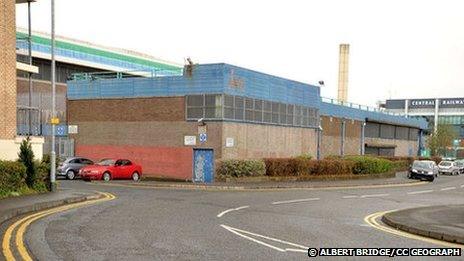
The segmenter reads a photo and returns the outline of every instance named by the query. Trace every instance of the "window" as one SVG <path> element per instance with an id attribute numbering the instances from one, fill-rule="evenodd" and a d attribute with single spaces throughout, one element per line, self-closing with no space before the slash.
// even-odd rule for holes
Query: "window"
<path id="1" fill-rule="evenodd" d="M 272 103 L 269 101 L 264 101 L 263 114 L 263 122 L 267 123 L 271 123 L 272 121 Z"/>
<path id="2" fill-rule="evenodd" d="M 269 123 L 283 125 L 311 127 L 317 127 L 319 120 L 319 113 L 317 109 L 303 106 L 262 100 L 245 97 L 229 95 L 208 94 L 204 95 L 186 95 L 186 116 L 187 120 L 197 120 L 201 118 L 222 120 L 225 119 L 250 122 L 265 123 Z"/>
<path id="3" fill-rule="evenodd" d="M 254 100 L 254 118 L 253 116 L 254 121 L 259 122 L 263 122 L 263 101 L 261 100 Z"/>
<path id="4" fill-rule="evenodd" d="M 121 162 L 121 166 L 128 166 L 132 165 L 132 162 L 129 160 L 122 160 Z"/>
<path id="5" fill-rule="evenodd" d="M 380 136 L 380 124 L 377 123 L 367 122 L 365 128 L 365 137 L 374 138 L 379 138 Z"/>
<path id="6" fill-rule="evenodd" d="M 245 120 L 248 121 L 254 121 L 254 103 L 253 99 L 249 98 L 245 98 Z"/>
<path id="7" fill-rule="evenodd" d="M 418 129 L 410 128 L 409 131 L 409 140 L 418 140 L 419 132 L 419 130 Z"/>
<path id="8" fill-rule="evenodd" d="M 406 127 L 401 127 L 397 126 L 396 129 L 396 133 L 395 135 L 396 139 L 407 140 L 409 139 L 409 129 Z"/>
<path id="9" fill-rule="evenodd" d="M 380 138 L 387 139 L 394 139 L 395 137 L 395 126 L 392 125 L 382 124 L 380 126 Z"/>
<path id="10" fill-rule="evenodd" d="M 186 97 L 187 111 L 187 119 L 198 119 L 202 118 L 215 119 L 222 119 L 222 95 L 190 95 Z"/>
<path id="11" fill-rule="evenodd" d="M 89 165 L 93 165 L 94 164 L 93 161 L 92 161 L 88 159 L 81 159 L 81 162 L 84 164 Z"/>
<path id="12" fill-rule="evenodd" d="M 234 113 L 234 119 L 239 120 L 243 120 L 244 118 L 244 98 L 236 96 L 235 95 L 235 99 L 234 106 L 235 106 Z"/>

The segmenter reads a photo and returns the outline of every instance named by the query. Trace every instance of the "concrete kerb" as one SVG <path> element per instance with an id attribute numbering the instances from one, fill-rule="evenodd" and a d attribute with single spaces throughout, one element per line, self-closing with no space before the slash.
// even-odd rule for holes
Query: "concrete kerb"
<path id="1" fill-rule="evenodd" d="M 387 213 L 382 216 L 381 220 L 386 224 L 396 229 L 404 231 L 413 234 L 453 243 L 464 244 L 464 235 L 448 233 L 434 229 L 433 229 L 426 225 L 418 222 L 405 222 L 402 217 L 406 216 L 410 213 L 420 209 L 431 208 L 433 207 L 420 207 L 422 208 L 417 208 L 401 210 Z"/>
<path id="2" fill-rule="evenodd" d="M 269 184 L 264 185 L 249 183 L 242 186 L 222 185 L 208 184 L 210 185 L 202 184 L 187 183 L 183 184 L 164 183 L 138 182 L 111 182 L 109 183 L 101 181 L 93 181 L 89 184 L 96 185 L 122 187 L 147 188 L 177 189 L 205 190 L 216 191 L 266 191 L 271 190 L 275 191 L 282 190 L 282 191 L 289 190 L 325 190 L 344 189 L 365 188 L 388 187 L 393 187 L 412 186 L 426 184 L 426 182 L 419 181 L 411 182 L 388 183 L 358 184 L 325 184 L 321 186 L 312 184 L 310 185 L 303 185 L 296 182 L 291 186 L 277 183 L 269 185 Z"/>
<path id="3" fill-rule="evenodd" d="M 1 224 L 15 217 L 30 213 L 52 208 L 64 205 L 81 202 L 91 200 L 102 198 L 105 196 L 101 194 L 96 194 L 94 195 L 90 195 L 74 197 L 68 198 L 46 202 L 37 203 L 32 205 L 13 209 L 8 210 L 0 214 L 0 224 Z"/>

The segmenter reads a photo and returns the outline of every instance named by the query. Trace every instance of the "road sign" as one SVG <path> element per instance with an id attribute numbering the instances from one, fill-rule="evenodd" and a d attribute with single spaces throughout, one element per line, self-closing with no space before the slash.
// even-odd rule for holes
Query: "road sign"
<path id="1" fill-rule="evenodd" d="M 56 135 L 61 136 L 65 136 L 65 126 L 61 125 L 59 126 L 57 126 L 56 129 Z"/>
<path id="2" fill-rule="evenodd" d="M 55 117 L 53 118 L 51 118 L 51 123 L 52 125 L 56 125 L 59 124 L 59 118 Z"/>
<path id="3" fill-rule="evenodd" d="M 186 146 L 190 145 L 190 146 L 192 145 L 196 145 L 196 136 L 184 136 L 184 145 L 188 145 Z"/>
<path id="4" fill-rule="evenodd" d="M 76 125 L 69 125 L 68 128 L 68 134 L 77 134 L 78 132 L 78 126 Z"/>
<path id="5" fill-rule="evenodd" d="M 205 143 L 207 140 L 207 134 L 205 133 L 200 133 L 199 137 L 200 143 Z"/>

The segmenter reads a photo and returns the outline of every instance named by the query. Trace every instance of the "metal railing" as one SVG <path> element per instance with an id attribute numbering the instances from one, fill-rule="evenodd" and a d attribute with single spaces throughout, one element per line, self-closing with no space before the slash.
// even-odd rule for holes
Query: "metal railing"
<path id="1" fill-rule="evenodd" d="M 374 112 L 381 113 L 389 115 L 406 117 L 407 116 L 403 113 L 390 112 L 383 108 L 379 108 L 363 105 L 350 102 L 346 102 L 335 99 L 323 97 L 321 97 L 321 101 L 327 103 L 339 105 L 361 110 Z"/>
<path id="2" fill-rule="evenodd" d="M 141 70 L 131 71 L 109 72 L 97 72 L 75 73 L 70 75 L 69 80 L 77 80 L 75 81 L 84 80 L 112 79 L 132 78 L 137 77 L 148 77 L 171 76 L 182 76 L 182 70 L 179 70 L 179 72 L 174 72 L 171 70 L 166 70 L 160 69 L 158 70 Z"/>

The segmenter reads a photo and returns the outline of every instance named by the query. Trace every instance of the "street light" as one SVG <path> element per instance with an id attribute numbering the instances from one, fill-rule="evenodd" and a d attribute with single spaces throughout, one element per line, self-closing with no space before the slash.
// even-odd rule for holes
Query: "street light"
<path id="1" fill-rule="evenodd" d="M 55 135 L 56 127 L 55 129 L 57 123 L 55 107 L 56 107 L 56 87 L 55 78 L 56 78 L 55 74 L 56 70 L 55 59 L 55 21 L 54 4 L 55 4 L 54 0 L 51 0 L 51 73 L 52 95 L 52 117 L 51 121 L 52 129 L 52 140 L 51 153 L 51 157 L 50 186 L 51 191 L 56 191 L 56 164 L 55 141 Z"/>

